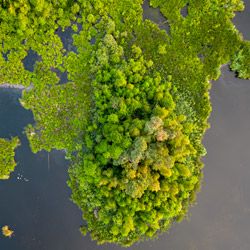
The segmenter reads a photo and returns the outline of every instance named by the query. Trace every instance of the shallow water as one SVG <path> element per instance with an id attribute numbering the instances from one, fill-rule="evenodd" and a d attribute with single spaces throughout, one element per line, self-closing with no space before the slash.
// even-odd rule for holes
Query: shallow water
<path id="1" fill-rule="evenodd" d="M 202 160 L 205 164 L 203 186 L 197 198 L 198 205 L 190 209 L 191 216 L 189 221 L 184 221 L 180 224 L 175 224 L 168 234 L 161 235 L 158 240 L 141 243 L 133 246 L 129 249 L 144 250 L 151 249 L 172 250 L 249 250 L 250 240 L 250 201 L 248 191 L 250 187 L 249 177 L 250 173 L 249 159 L 250 151 L 250 80 L 235 79 L 234 73 L 229 71 L 227 66 L 225 66 L 219 79 L 212 84 L 212 88 L 210 93 L 213 110 L 209 119 L 211 127 L 206 133 L 203 141 L 208 153 Z M 70 201 L 70 190 L 67 186 L 68 175 L 67 170 L 69 162 L 65 161 L 63 151 L 52 151 L 49 156 L 50 163 L 48 168 L 48 153 L 44 151 L 35 155 L 31 153 L 27 140 L 22 133 L 24 127 L 29 123 L 33 122 L 31 112 L 22 108 L 18 101 L 21 94 L 21 89 L 10 89 L 0 88 L 0 137 L 20 136 L 22 145 L 16 149 L 16 158 L 18 165 L 8 181 L 0 181 L 0 227 L 8 223 L 15 232 L 15 236 L 9 240 L 0 234 L 0 250 L 56 250 L 123 249 L 122 247 L 109 244 L 99 246 L 88 237 L 82 237 L 77 228 L 83 223 L 80 209 Z M 246 9 L 244 13 L 239 13 L 233 21 L 245 38 L 250 40 L 250 3 L 246 2 Z"/>

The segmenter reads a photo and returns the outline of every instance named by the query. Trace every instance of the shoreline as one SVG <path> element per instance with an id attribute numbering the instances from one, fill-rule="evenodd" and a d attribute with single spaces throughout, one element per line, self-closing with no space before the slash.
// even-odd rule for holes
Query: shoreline
<path id="1" fill-rule="evenodd" d="M 29 87 L 24 87 L 23 85 L 19 84 L 2 83 L 1 85 L 0 83 L 0 88 L 7 88 L 16 89 L 25 90 L 29 90 L 33 87 L 32 86 L 31 84 Z"/>

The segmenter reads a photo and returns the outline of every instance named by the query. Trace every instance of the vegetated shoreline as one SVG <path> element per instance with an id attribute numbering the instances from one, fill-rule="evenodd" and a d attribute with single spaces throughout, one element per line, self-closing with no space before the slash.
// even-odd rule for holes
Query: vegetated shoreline
<path id="1" fill-rule="evenodd" d="M 21 84 L 17 84 L 3 83 L 4 84 L 0 84 L 0 88 L 11 89 L 29 90 L 34 87 L 33 86 L 33 85 L 28 86 L 30 87 L 25 87 Z M 62 151 L 65 153 L 65 157 L 67 153 L 67 150 L 65 149 L 52 148 L 58 151 Z"/>

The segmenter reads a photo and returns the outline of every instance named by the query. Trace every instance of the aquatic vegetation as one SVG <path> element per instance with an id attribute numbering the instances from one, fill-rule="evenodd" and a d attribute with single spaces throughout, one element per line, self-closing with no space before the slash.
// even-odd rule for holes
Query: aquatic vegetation
<path id="1" fill-rule="evenodd" d="M 230 68 L 235 71 L 237 72 L 238 77 L 245 79 L 249 79 L 250 77 L 250 46 L 249 41 L 243 41 L 245 42 L 242 46 L 242 47 L 232 59 L 231 67 Z"/>
<path id="2" fill-rule="evenodd" d="M 2 227 L 2 232 L 4 236 L 11 238 L 12 234 L 13 236 L 14 231 L 10 230 L 8 225 L 6 225 Z"/>
<path id="3" fill-rule="evenodd" d="M 17 164 L 14 159 L 15 153 L 14 151 L 17 146 L 21 145 L 19 139 L 16 137 L 14 137 L 10 140 L 0 138 L 0 179 L 8 179 L 11 172 L 14 171 L 15 167 Z"/>
<path id="4" fill-rule="evenodd" d="M 216 80 L 220 74 L 220 65 L 231 61 L 231 69 L 237 71 L 239 77 L 249 78 L 249 42 L 244 41 L 230 20 L 236 11 L 242 11 L 244 7 L 241 0 L 230 1 L 186 0 L 175 1 L 151 0 L 150 3 L 154 8 L 159 7 L 170 28 L 170 35 L 160 29 L 164 24 L 156 24 L 149 20 L 142 21 L 142 0 L 130 1 L 107 0 L 55 1 L 33 1 L 21 0 L 14 4 L 6 1 L 0 8 L 0 24 L 3 31 L 0 37 L 0 82 L 20 83 L 26 86 L 32 85 L 31 90 L 23 92 L 20 102 L 26 109 L 31 109 L 34 115 L 35 124 L 27 126 L 25 130 L 33 152 L 55 148 L 67 150 L 67 158 L 71 160 L 72 165 L 69 170 L 71 180 L 68 184 L 72 190 L 72 200 L 82 209 L 87 225 L 81 228 L 81 232 L 85 234 L 90 231 L 92 239 L 96 239 L 98 243 L 113 242 L 127 246 L 144 239 L 155 237 L 161 232 L 166 231 L 175 221 L 179 221 L 188 216 L 188 208 L 195 204 L 196 194 L 200 187 L 203 165 L 200 159 L 207 152 L 201 143 L 202 136 L 208 127 L 207 119 L 211 110 L 209 99 L 210 80 Z M 70 26 L 74 32 L 73 37 L 75 49 L 71 51 L 64 46 L 56 31 L 61 27 L 62 31 Z M 32 72 L 25 69 L 22 62 L 30 49 L 40 57 Z M 68 83 L 59 84 L 59 72 L 67 72 Z M 185 17 L 181 15 L 181 11 L 185 6 L 188 12 Z"/>

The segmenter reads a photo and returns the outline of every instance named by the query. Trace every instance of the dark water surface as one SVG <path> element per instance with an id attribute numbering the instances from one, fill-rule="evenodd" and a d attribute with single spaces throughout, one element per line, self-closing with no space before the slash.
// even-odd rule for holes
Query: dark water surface
<path id="1" fill-rule="evenodd" d="M 170 233 L 161 235 L 158 240 L 145 242 L 130 247 L 130 249 L 143 250 L 151 249 L 168 250 L 250 250 L 250 244 L 250 145 L 250 81 L 237 79 L 231 71 L 225 66 L 219 79 L 213 85 L 210 93 L 213 110 L 209 120 L 211 127 L 206 133 L 203 143 L 207 149 L 207 155 L 202 159 L 205 164 L 203 186 L 197 200 L 198 204 L 190 210 L 191 216 L 189 221 L 184 221 L 180 224 L 176 224 L 171 228 Z M 19 163 L 9 180 L 0 180 L 0 228 L 8 223 L 15 232 L 15 236 L 10 239 L 6 238 L 0 234 L 0 250 L 81 250 L 100 249 L 104 250 L 123 249 L 122 247 L 108 244 L 98 246 L 95 241 L 91 241 L 89 236 L 85 237 L 81 236 L 78 228 L 83 222 L 80 209 L 70 201 L 70 191 L 65 182 L 69 179 L 67 171 L 69 164 L 64 158 L 64 152 L 55 150 L 49 154 L 50 165 L 48 166 L 48 153 L 44 151 L 37 154 L 32 154 L 29 148 L 28 141 L 22 133 L 24 127 L 29 123 L 33 122 L 31 113 L 20 106 L 18 99 L 21 95 L 21 90 L 0 88 L 0 137 L 20 136 L 22 145 L 16 151 L 16 161 Z M 243 34 L 244 38 L 250 40 L 250 2 L 245 2 L 246 10 L 242 13 L 238 13 L 233 20 L 239 31 Z"/>

